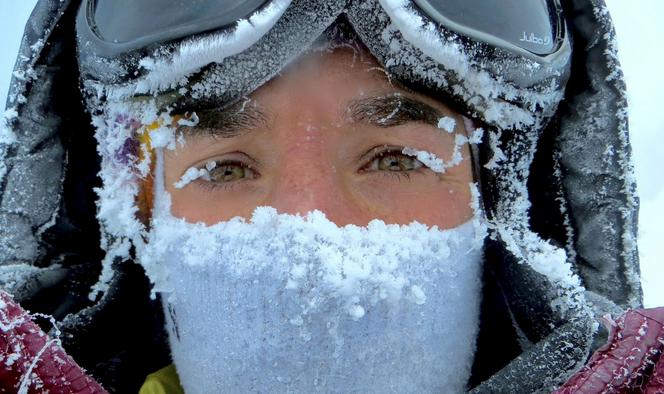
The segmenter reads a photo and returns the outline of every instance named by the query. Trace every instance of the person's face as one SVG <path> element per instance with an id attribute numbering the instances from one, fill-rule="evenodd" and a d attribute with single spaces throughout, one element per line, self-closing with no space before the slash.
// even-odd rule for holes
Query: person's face
<path id="1" fill-rule="evenodd" d="M 387 223 L 406 224 L 414 221 L 449 229 L 465 222 L 472 216 L 470 188 L 472 173 L 468 146 L 462 146 L 463 162 L 438 174 L 401 150 L 407 147 L 430 152 L 447 162 L 451 161 L 455 145 L 455 133 L 465 134 L 463 118 L 441 102 L 420 94 L 410 92 L 391 84 L 386 75 L 368 55 L 345 49 L 311 54 L 259 89 L 244 102 L 226 110 L 200 113 L 201 123 L 197 127 L 181 129 L 187 142 L 164 155 L 165 186 L 172 198 L 172 214 L 188 221 L 212 224 L 238 216 L 249 218 L 257 206 L 272 206 L 280 213 L 301 214 L 317 209 L 338 225 L 365 225 L 373 219 L 381 219 Z M 190 167 L 204 168 L 210 162 L 217 163 L 208 180 L 200 178 L 179 189 L 173 186 Z M 451 117 L 457 122 L 453 133 L 437 128 L 440 117 Z"/>

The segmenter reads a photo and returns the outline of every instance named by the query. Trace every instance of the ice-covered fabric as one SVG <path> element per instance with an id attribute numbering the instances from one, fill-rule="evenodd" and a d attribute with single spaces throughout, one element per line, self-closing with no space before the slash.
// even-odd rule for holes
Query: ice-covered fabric
<path id="1" fill-rule="evenodd" d="M 420 224 L 392 225 L 376 220 L 363 227 L 351 225 L 338 227 L 317 210 L 302 217 L 277 213 L 272 207 L 256 208 L 250 222 L 239 218 L 211 226 L 188 223 L 163 211 L 155 215 L 147 246 L 138 258 L 155 284 L 154 291 L 162 293 L 173 357 L 183 387 L 190 393 L 221 392 L 389 392 L 410 393 L 439 392 L 464 393 L 470 373 L 479 323 L 480 283 L 483 239 L 486 230 L 479 218 L 453 229 L 441 230 Z"/>
<path id="2" fill-rule="evenodd" d="M 594 354 L 586 366 L 572 377 L 566 384 L 556 390 L 553 394 L 588 394 L 637 392 L 647 394 L 659 394 L 664 393 L 664 307 L 646 310 L 632 310 L 614 321 L 608 314 L 603 320 L 611 332 L 609 342 Z"/>
<path id="3" fill-rule="evenodd" d="M 640 271 L 638 266 L 637 235 L 638 204 L 629 137 L 626 89 L 619 63 L 615 35 L 608 10 L 602 0 L 575 0 L 570 3 L 570 14 L 576 15 L 572 21 L 577 31 L 576 46 L 586 54 L 570 82 L 573 92 L 565 103 L 557 143 L 559 148 L 560 176 L 565 191 L 566 205 L 571 221 L 569 227 L 575 241 L 573 246 L 579 273 L 588 289 L 624 308 L 635 308 L 641 305 Z M 582 84 L 588 84 L 588 89 L 576 92 Z"/>
<path id="4" fill-rule="evenodd" d="M 234 236 L 219 236 L 216 242 L 206 248 L 207 253 L 214 254 L 211 259 L 187 259 L 174 248 L 168 248 L 169 257 L 162 261 L 169 271 L 170 281 L 156 283 L 173 286 L 172 297 L 164 296 L 172 354 L 183 386 L 187 392 L 294 392 L 339 391 L 420 393 L 429 392 L 463 393 L 470 373 L 478 324 L 481 248 L 469 252 L 462 237 L 470 238 L 469 225 L 456 233 L 458 245 L 442 242 L 422 253 L 414 253 L 415 245 L 425 248 L 445 238 L 442 234 L 419 234 L 418 228 L 390 229 L 383 232 L 379 223 L 370 224 L 367 232 L 356 239 L 342 231 L 337 242 L 316 229 L 322 219 L 315 214 L 303 222 L 258 211 L 252 219 L 257 231 L 247 231 L 251 226 L 229 225 L 226 230 L 241 227 Z M 384 253 L 367 254 L 359 261 L 339 241 L 366 243 L 366 252 L 386 248 Z M 190 240 L 180 243 L 189 256 L 199 256 Z M 312 223 L 296 229 L 285 229 L 288 224 Z M 418 238 L 431 236 L 431 241 L 421 245 Z M 397 242 L 398 236 L 410 236 L 409 242 Z M 202 236 L 199 229 L 190 233 L 189 237 Z M 272 238 L 264 236 L 267 229 L 274 231 Z"/>
<path id="5" fill-rule="evenodd" d="M 189 223 L 170 214 L 170 198 L 163 187 L 162 152 L 156 154 L 155 206 L 146 245 L 137 256 L 154 285 L 153 291 L 161 293 L 173 357 L 182 384 L 187 392 L 305 392 L 328 391 L 391 392 L 464 392 L 470 375 L 479 323 L 482 250 L 486 227 L 479 210 L 473 220 L 454 229 L 442 230 L 417 223 L 406 225 L 389 225 L 376 219 L 364 227 L 350 225 L 339 227 L 317 210 L 302 216 L 279 214 L 274 208 L 258 207 L 249 221 L 239 218 L 209 226 L 201 223 Z"/>
<path id="6" fill-rule="evenodd" d="M 102 394 L 108 393 L 74 361 L 63 349 L 58 338 L 59 332 L 56 328 L 56 337 L 52 338 L 42 331 L 38 325 L 32 321 L 32 317 L 16 303 L 8 293 L 0 289 L 0 391 L 23 394 L 40 392 L 47 393 Z"/>
<path id="7" fill-rule="evenodd" d="M 502 290 L 491 295 L 503 308 L 495 312 L 509 321 L 499 330 L 495 319 L 480 331 L 481 346 L 491 363 L 474 369 L 477 392 L 546 392 L 563 382 L 584 358 L 591 338 L 593 321 L 584 305 L 590 304 L 598 313 L 638 304 L 640 295 L 635 237 L 637 204 L 631 172 L 622 77 L 616 61 L 613 32 L 607 10 L 601 0 L 575 0 L 563 3 L 574 39 L 574 66 L 566 96 L 548 129 L 538 138 L 524 138 L 507 130 L 487 129 L 477 168 L 484 168 L 483 197 L 499 208 L 497 217 L 511 222 L 488 243 L 487 266 L 496 270 L 484 274 Z M 100 245 L 124 252 L 120 257 L 131 261 L 131 244 L 98 234 L 93 190 L 99 161 L 91 136 L 95 130 L 122 126 L 131 137 L 130 120 L 95 117 L 94 127 L 80 105 L 74 30 L 78 0 L 40 0 L 27 28 L 11 89 L 6 118 L 0 137 L 0 263 L 9 267 L 0 276 L 25 302 L 62 320 L 63 338 L 80 363 L 103 374 L 108 387 L 123 387 L 125 392 L 135 391 L 132 381 L 142 381 L 148 364 L 160 362 L 161 353 L 152 341 L 160 336 L 159 311 L 151 308 L 142 271 L 132 263 L 106 265 L 104 296 L 89 301 L 90 289 L 99 277 Z M 339 0 L 314 9 L 309 1 L 294 1 L 280 20 L 256 45 L 192 77 L 190 81 L 207 78 L 217 84 L 202 84 L 186 93 L 227 92 L 226 97 L 241 97 L 262 84 L 300 53 L 299 49 L 314 40 L 347 3 Z M 450 74 L 435 61 L 427 60 L 427 68 L 414 68 L 415 62 L 429 48 L 425 42 L 408 43 L 385 11 L 372 6 L 395 5 L 394 12 L 403 13 L 402 1 L 355 1 L 358 32 L 364 42 L 374 41 L 375 56 L 392 65 L 387 71 L 401 81 L 411 75 L 432 94 L 441 93 L 433 81 Z M 503 110 L 518 97 L 500 95 L 473 84 L 480 80 L 468 79 L 469 86 L 458 86 L 455 98 L 478 100 L 467 103 L 479 111 L 468 114 L 481 124 L 479 113 L 490 106 Z M 508 62 L 486 63 L 482 66 L 496 65 L 512 81 L 521 85 L 530 74 Z M 91 62 L 103 76 L 142 74 L 147 69 L 131 70 L 104 62 Z M 131 178 L 115 177 L 110 173 L 104 179 L 110 190 L 132 197 Z M 126 153 L 116 158 L 138 157 L 135 141 L 129 138 L 103 154 Z M 568 278 L 564 283 L 575 284 L 568 272 L 578 273 L 578 286 L 560 288 L 553 278 Z M 232 83 L 252 74 L 252 84 L 240 88 Z M 273 52 L 285 38 L 298 45 Z M 504 111 L 491 111 L 494 120 L 506 120 Z M 98 104 L 110 97 L 92 89 Z M 127 207 L 117 204 L 118 211 L 102 211 L 109 217 Z M 538 112 L 537 99 L 524 107 Z M 127 317 L 146 324 L 127 326 Z M 491 176 L 506 180 L 501 186 L 491 182 Z M 562 308 L 570 298 L 578 308 Z M 100 107 L 89 107 L 92 114 L 99 115 Z M 494 353 L 496 342 L 506 346 Z M 373 32 L 377 22 L 386 28 Z M 536 248 L 527 247 L 534 238 Z M 418 31 L 406 31 L 417 38 Z"/>

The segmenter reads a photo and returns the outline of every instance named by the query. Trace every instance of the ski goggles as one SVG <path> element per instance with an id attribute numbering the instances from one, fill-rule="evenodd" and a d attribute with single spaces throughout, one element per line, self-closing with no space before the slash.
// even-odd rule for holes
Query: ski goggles
<path id="1" fill-rule="evenodd" d="M 135 50 L 169 42 L 194 35 L 232 27 L 240 20 L 247 19 L 271 2 L 263 0 L 193 0 L 185 2 L 179 0 L 84 0 L 79 14 L 78 33 L 88 44 L 88 49 L 103 57 L 115 57 Z M 566 37 L 560 0 L 413 0 L 412 5 L 428 18 L 446 28 L 466 37 L 525 56 L 544 59 L 558 50 Z M 388 7 L 394 2 L 386 1 Z"/>
<path id="2" fill-rule="evenodd" d="M 163 98 L 157 107 L 193 109 L 230 104 L 248 95 L 281 72 L 286 66 L 313 47 L 317 39 L 342 18 L 391 77 L 414 89 L 444 96 L 458 104 L 466 115 L 502 129 L 522 129 L 539 124 L 554 113 L 563 95 L 571 64 L 571 43 L 559 0 L 247 0 L 193 0 L 177 7 L 179 0 L 82 0 L 77 21 L 79 66 L 84 89 L 88 92 L 90 109 L 105 104 L 98 97 L 126 100 L 139 96 Z"/>

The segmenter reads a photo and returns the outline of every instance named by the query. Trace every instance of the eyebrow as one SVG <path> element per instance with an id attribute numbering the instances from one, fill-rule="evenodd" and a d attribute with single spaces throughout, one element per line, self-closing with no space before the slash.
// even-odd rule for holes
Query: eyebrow
<path id="1" fill-rule="evenodd" d="M 439 120 L 443 115 L 440 111 L 428 104 L 415 98 L 410 97 L 399 93 L 394 93 L 388 95 L 358 99 L 351 102 L 347 109 L 347 113 L 352 121 L 361 123 L 365 123 L 385 128 L 392 127 L 411 122 L 421 122 L 437 126 Z"/>
<path id="2" fill-rule="evenodd" d="M 197 110 L 188 112 L 194 112 L 198 118 L 198 123 L 193 127 L 184 127 L 180 129 L 186 136 L 209 136 L 223 138 L 230 138 L 240 136 L 250 132 L 254 130 L 268 127 L 268 116 L 257 105 L 250 103 L 251 100 L 247 99 L 225 107 Z"/>
<path id="3" fill-rule="evenodd" d="M 386 95 L 352 100 L 346 109 L 351 121 L 373 125 L 383 128 L 388 128 L 412 122 L 421 122 L 436 126 L 443 114 L 431 105 L 417 99 L 398 93 L 394 93 Z M 269 127 L 268 116 L 257 105 L 249 103 L 249 99 L 232 104 L 226 107 L 205 109 L 188 112 L 195 112 L 199 120 L 195 127 L 182 127 L 181 130 L 185 136 L 208 136 L 220 138 L 230 138 L 240 136 L 255 130 Z"/>

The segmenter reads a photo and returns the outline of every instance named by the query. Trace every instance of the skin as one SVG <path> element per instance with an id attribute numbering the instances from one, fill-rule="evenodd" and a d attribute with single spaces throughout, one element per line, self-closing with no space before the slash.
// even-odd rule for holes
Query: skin
<path id="1" fill-rule="evenodd" d="M 414 221 L 442 228 L 453 228 L 469 220 L 473 214 L 469 184 L 473 179 L 467 144 L 462 147 L 463 161 L 440 175 L 400 151 L 407 147 L 430 152 L 447 162 L 453 157 L 455 133 L 466 134 L 462 117 L 441 102 L 393 84 L 371 56 L 350 48 L 311 53 L 255 92 L 244 102 L 230 110 L 237 114 L 255 113 L 251 126 L 230 131 L 210 125 L 182 129 L 186 143 L 164 153 L 165 185 L 172 198 L 172 214 L 188 221 L 212 224 L 238 216 L 249 218 L 257 206 L 273 206 L 281 213 L 301 214 L 318 209 L 337 225 L 365 225 L 373 219 L 381 219 L 387 223 L 406 224 Z M 435 122 L 407 118 L 392 123 L 389 112 L 378 116 L 362 116 L 365 107 L 356 108 L 356 103 L 371 101 L 374 97 L 398 108 L 402 99 L 425 104 L 441 116 L 453 117 L 457 123 L 453 134 L 436 127 Z M 212 160 L 218 166 L 210 172 L 210 180 L 198 179 L 181 188 L 173 186 L 190 167 L 204 168 Z"/>

